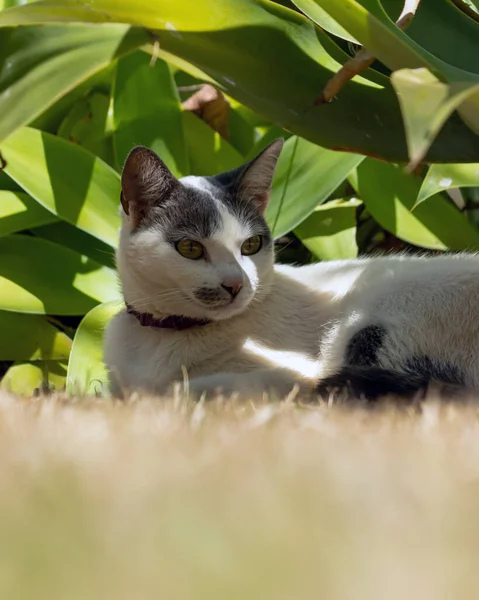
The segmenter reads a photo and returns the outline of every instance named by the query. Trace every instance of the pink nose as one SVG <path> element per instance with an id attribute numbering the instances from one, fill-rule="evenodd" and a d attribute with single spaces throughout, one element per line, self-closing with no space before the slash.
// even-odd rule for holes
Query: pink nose
<path id="1" fill-rule="evenodd" d="M 221 284 L 221 287 L 227 291 L 230 294 L 233 299 L 238 295 L 244 285 L 241 283 L 234 283 L 236 284 L 229 285 Z"/>

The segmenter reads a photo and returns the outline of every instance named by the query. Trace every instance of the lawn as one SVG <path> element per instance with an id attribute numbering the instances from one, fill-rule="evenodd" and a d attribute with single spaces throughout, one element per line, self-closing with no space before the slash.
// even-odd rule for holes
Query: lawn
<path id="1" fill-rule="evenodd" d="M 441 600 L 477 597 L 479 586 L 479 411 L 475 406 L 439 405 L 431 400 L 420 409 L 367 411 L 330 406 L 306 407 L 290 402 L 276 403 L 235 401 L 193 405 L 182 399 L 133 399 L 126 403 L 56 398 L 23 400 L 4 394 L 0 398 L 0 598 L 7 600 L 240 599 L 402 599 Z"/>

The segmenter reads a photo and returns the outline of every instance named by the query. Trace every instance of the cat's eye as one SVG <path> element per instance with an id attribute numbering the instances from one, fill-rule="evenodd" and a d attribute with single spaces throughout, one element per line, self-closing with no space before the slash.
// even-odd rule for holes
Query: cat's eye
<path id="1" fill-rule="evenodd" d="M 193 260 L 197 260 L 204 256 L 204 247 L 200 243 L 193 240 L 184 239 L 177 242 L 175 246 L 177 251 L 185 258 Z"/>
<path id="2" fill-rule="evenodd" d="M 244 241 L 241 247 L 241 251 L 242 255 L 250 256 L 256 254 L 261 249 L 262 245 L 262 236 L 256 235 Z"/>

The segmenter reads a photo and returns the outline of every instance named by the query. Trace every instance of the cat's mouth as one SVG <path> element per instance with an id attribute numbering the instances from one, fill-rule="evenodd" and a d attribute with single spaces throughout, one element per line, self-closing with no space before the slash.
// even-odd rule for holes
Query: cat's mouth
<path id="1" fill-rule="evenodd" d="M 232 306 L 239 306 L 249 301 L 248 296 L 249 295 L 246 290 L 241 290 L 240 292 L 233 295 L 220 288 L 200 287 L 194 290 L 193 295 L 195 301 L 208 309 L 214 310 Z"/>
<path id="2" fill-rule="evenodd" d="M 200 306 L 205 310 L 205 316 L 214 319 L 225 319 L 242 312 L 247 308 L 250 303 L 252 298 L 247 295 L 234 297 L 226 300 L 220 301 L 213 303 L 207 303 L 195 298 L 195 303 Z"/>

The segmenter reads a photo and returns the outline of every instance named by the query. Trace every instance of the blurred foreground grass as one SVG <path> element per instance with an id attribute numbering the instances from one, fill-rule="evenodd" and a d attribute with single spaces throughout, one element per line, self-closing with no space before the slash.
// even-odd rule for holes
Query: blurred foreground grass
<path id="1" fill-rule="evenodd" d="M 5 395 L 0 396 L 0 598 L 7 600 L 190 599 L 397 599 L 409 597 L 424 600 L 479 597 L 479 408 L 426 404 L 421 412 L 387 410 L 372 412 L 323 407 L 308 408 L 282 403 L 189 405 L 180 400 L 144 400 L 125 403 L 53 399 L 21 400 Z"/>

